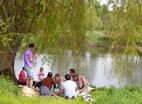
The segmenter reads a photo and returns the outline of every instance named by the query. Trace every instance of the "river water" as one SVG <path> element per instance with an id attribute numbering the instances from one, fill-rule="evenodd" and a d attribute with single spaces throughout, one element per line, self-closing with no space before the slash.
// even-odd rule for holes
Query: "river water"
<path id="1" fill-rule="evenodd" d="M 114 64 L 112 64 L 113 58 L 112 60 L 112 55 L 109 53 L 104 51 L 97 48 L 96 48 L 92 51 L 87 51 L 81 59 L 81 60 L 83 59 L 84 60 L 80 63 L 80 67 L 81 68 L 77 69 L 77 73 L 84 75 L 88 82 L 88 83 L 97 87 L 104 87 L 104 86 L 108 87 L 113 86 L 118 87 L 122 86 L 135 84 L 140 85 L 142 85 L 142 69 L 141 71 L 142 66 L 141 61 L 136 62 L 138 63 L 132 62 L 134 70 L 133 68 L 133 72 L 134 71 L 133 75 L 126 71 L 119 71 L 119 75 L 116 75 L 112 66 L 114 66 Z M 48 61 L 44 61 L 43 63 L 43 58 L 45 54 L 44 55 L 42 54 L 35 60 L 35 64 L 36 63 L 33 68 L 34 72 L 34 79 L 37 80 L 38 80 L 37 73 L 38 73 L 41 66 L 45 67 L 44 68 L 44 73 L 46 74 L 51 71 L 53 72 L 53 74 L 59 73 L 64 77 L 65 74 L 68 73 L 70 68 L 76 68 L 74 62 L 70 59 L 71 57 L 70 51 L 68 54 L 69 54 L 67 59 L 70 64 L 68 65 L 64 64 L 62 68 L 59 68 L 57 64 L 61 64 L 60 63 L 56 63 L 53 68 L 51 65 Z M 23 59 L 23 55 L 22 58 L 19 52 L 16 56 L 14 68 L 15 68 L 15 73 L 18 80 L 18 76 L 21 70 L 24 65 Z M 64 59 L 64 56 L 62 62 L 62 63 L 66 63 Z M 122 62 L 120 66 L 124 64 Z M 48 55 L 47 56 L 48 58 Z"/>

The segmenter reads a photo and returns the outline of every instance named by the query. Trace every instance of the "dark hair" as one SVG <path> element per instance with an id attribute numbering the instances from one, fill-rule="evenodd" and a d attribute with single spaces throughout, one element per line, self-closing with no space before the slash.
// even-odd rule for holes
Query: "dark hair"
<path id="1" fill-rule="evenodd" d="M 52 77 L 52 72 L 49 72 L 47 76 L 48 77 Z"/>
<path id="2" fill-rule="evenodd" d="M 72 77 L 68 74 L 66 74 L 65 77 L 66 80 L 70 80 L 71 78 Z"/>
<path id="3" fill-rule="evenodd" d="M 79 77 L 79 74 L 75 73 L 73 76 L 73 78 L 78 77 Z"/>
<path id="4" fill-rule="evenodd" d="M 76 72 L 74 68 L 72 68 L 69 70 L 73 73 L 77 73 Z"/>
<path id="5" fill-rule="evenodd" d="M 29 46 L 29 48 L 32 48 L 36 46 L 32 43 L 30 43 Z"/>
<path id="6" fill-rule="evenodd" d="M 60 74 L 56 74 L 55 77 L 60 77 Z"/>
<path id="7" fill-rule="evenodd" d="M 25 70 L 25 67 L 22 67 L 23 70 Z"/>

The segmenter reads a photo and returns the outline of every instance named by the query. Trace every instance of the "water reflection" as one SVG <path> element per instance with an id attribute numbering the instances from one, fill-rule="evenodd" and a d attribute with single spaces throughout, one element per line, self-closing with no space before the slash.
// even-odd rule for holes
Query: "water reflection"
<path id="1" fill-rule="evenodd" d="M 95 49 L 95 51 L 90 51 L 86 52 L 84 56 L 79 58 L 78 60 L 81 60 L 80 66 L 77 70 L 78 73 L 85 76 L 89 83 L 90 84 L 94 85 L 97 87 L 102 87 L 104 86 L 109 87 L 112 85 L 116 87 L 120 87 L 120 85 L 125 86 L 123 85 L 132 84 L 137 84 L 142 85 L 142 81 L 141 72 L 142 72 L 141 67 L 142 66 L 140 62 L 141 62 L 141 58 L 138 59 L 140 60 L 136 63 L 132 60 L 131 64 L 134 69 L 136 79 L 128 72 L 130 71 L 124 71 L 126 70 L 121 71 L 119 76 L 120 80 L 119 81 L 116 75 L 115 76 L 114 69 L 111 67 L 113 66 L 112 62 L 113 60 L 111 54 L 106 53 L 108 52 L 97 50 L 99 49 Z M 51 66 L 51 63 L 44 61 L 44 65 L 43 62 L 43 57 L 45 56 L 50 57 L 44 54 L 40 55 L 36 60 L 36 64 L 37 63 L 33 68 L 34 68 L 34 74 L 35 80 L 38 80 L 37 73 L 38 73 L 41 66 L 45 67 L 44 68 L 44 72 L 47 74 L 51 70 L 54 74 L 59 73 L 63 76 L 67 73 L 68 73 L 70 68 L 75 67 L 76 67 L 76 63 L 74 62 L 70 51 L 67 51 L 68 56 L 60 56 L 60 61 L 55 62 L 54 66 Z M 17 54 L 15 62 L 15 71 L 17 79 L 22 67 L 24 66 L 23 57 L 20 57 L 20 54 Z M 120 67 L 121 66 L 125 63 L 121 63 Z M 51 55 L 50 59 L 52 57 Z M 125 74 L 128 73 L 130 74 Z M 61 66 L 63 67 L 60 67 Z"/>

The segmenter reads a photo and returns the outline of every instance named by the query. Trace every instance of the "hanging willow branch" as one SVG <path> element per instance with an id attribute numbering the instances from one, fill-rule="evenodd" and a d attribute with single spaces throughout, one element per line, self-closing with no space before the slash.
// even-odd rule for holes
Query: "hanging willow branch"
<path id="1" fill-rule="evenodd" d="M 141 0 L 111 0 L 111 2 L 109 3 L 113 4 L 112 11 L 110 11 L 107 15 L 109 19 L 107 22 L 106 29 L 107 31 L 110 35 L 112 40 L 111 51 L 117 57 L 114 57 L 115 67 L 116 70 L 125 70 L 125 68 L 128 72 L 131 69 L 133 69 L 131 62 L 136 58 L 141 55 L 142 50 L 141 46 L 142 40 L 142 4 Z M 123 63 L 124 67 L 119 68 L 116 66 L 120 66 L 120 63 Z M 116 65 L 117 64 L 119 65 Z M 134 76 L 134 73 L 133 74 Z"/>
<path id="2" fill-rule="evenodd" d="M 36 50 L 42 53 L 45 53 L 54 55 L 56 57 L 52 57 L 53 60 L 62 60 L 60 56 L 65 55 L 66 58 L 67 54 L 66 50 L 70 50 L 71 52 L 72 57 L 79 57 L 80 55 L 84 55 L 84 53 L 86 49 L 86 33 L 92 31 L 93 28 L 94 30 L 95 24 L 97 22 L 92 22 L 92 20 L 96 21 L 96 14 L 93 5 L 93 0 L 85 1 L 87 0 L 46 0 L 38 1 L 36 2 L 41 4 L 39 8 L 42 11 L 38 17 L 35 26 L 34 34 L 32 33 L 26 37 L 23 41 L 23 43 L 28 43 L 22 45 L 22 51 L 24 46 L 25 48 L 30 41 L 36 44 L 37 47 Z M 73 58 L 76 59 L 78 58 Z"/>

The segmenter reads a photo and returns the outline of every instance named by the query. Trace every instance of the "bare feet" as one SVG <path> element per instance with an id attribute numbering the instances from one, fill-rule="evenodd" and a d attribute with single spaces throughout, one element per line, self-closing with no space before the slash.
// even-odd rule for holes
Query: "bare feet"
<path id="1" fill-rule="evenodd" d="M 37 87 L 35 88 L 34 89 L 34 90 L 39 91 L 38 87 Z"/>
<path id="2" fill-rule="evenodd" d="M 52 97 L 56 98 L 59 97 L 55 94 L 53 94 Z"/>

